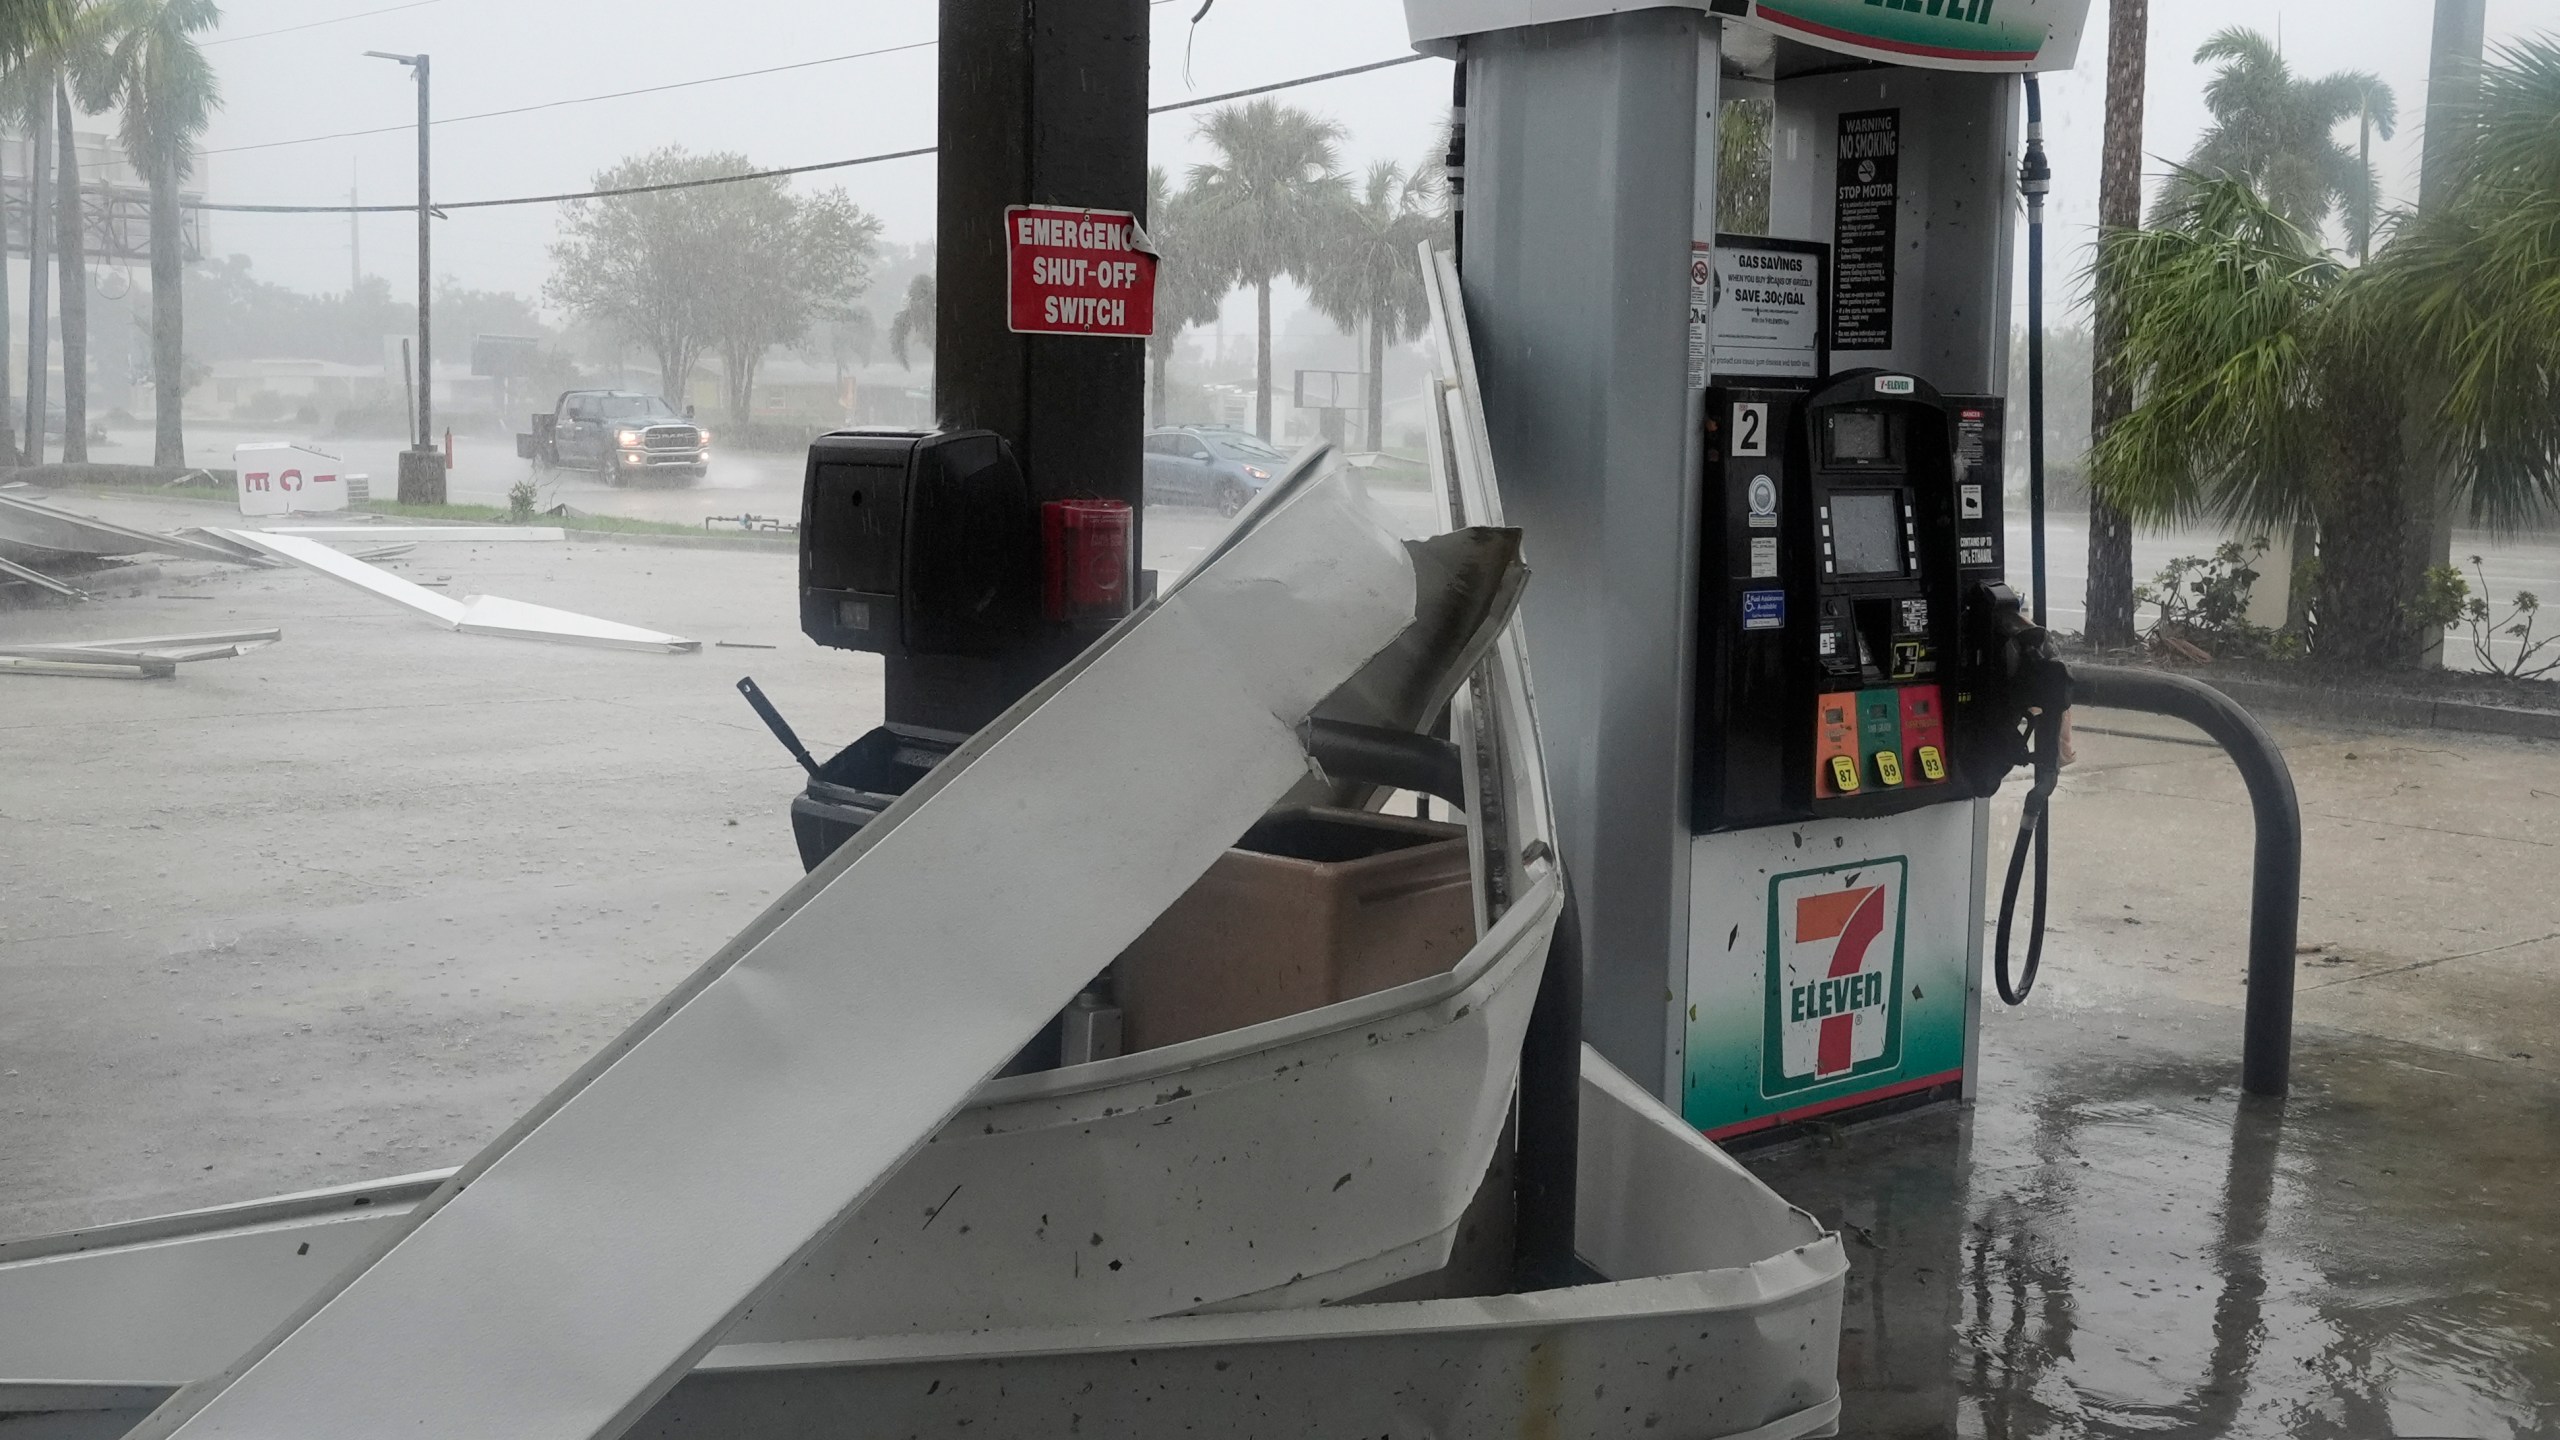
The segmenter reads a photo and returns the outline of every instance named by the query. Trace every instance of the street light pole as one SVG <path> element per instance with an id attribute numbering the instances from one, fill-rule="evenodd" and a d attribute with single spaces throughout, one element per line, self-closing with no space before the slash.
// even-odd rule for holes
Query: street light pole
<path id="1" fill-rule="evenodd" d="M 411 68 L 417 85 L 417 140 L 418 154 L 417 245 L 418 267 L 417 422 L 414 448 L 400 457 L 398 497 L 403 504 L 443 504 L 447 495 L 444 459 L 436 447 L 432 425 L 431 248 L 430 88 L 428 55 L 369 51 L 365 55 L 398 62 Z"/>

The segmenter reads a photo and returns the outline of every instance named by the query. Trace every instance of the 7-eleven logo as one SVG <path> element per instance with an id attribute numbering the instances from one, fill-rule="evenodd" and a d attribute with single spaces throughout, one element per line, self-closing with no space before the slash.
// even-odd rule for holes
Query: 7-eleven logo
<path id="1" fill-rule="evenodd" d="M 1771 883 L 1764 1091 L 1774 1095 L 1894 1066 L 1899 1060 L 1901 938 L 1905 861 L 1895 858 L 1779 876 Z"/>

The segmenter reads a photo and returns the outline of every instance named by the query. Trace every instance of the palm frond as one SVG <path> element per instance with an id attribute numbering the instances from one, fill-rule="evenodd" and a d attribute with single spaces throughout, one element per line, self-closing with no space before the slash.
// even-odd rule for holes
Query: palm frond
<path id="1" fill-rule="evenodd" d="M 2452 465 L 2474 518 L 2494 526 L 2515 527 L 2545 516 L 2560 503 L 2560 42 L 2542 38 L 2499 48 L 2483 68 L 2477 98 L 2443 142 L 2451 165 L 2443 202 L 2430 214 L 2396 217 L 2391 242 L 2373 264 L 2377 302 L 2406 317 L 2410 350 L 2439 394 L 2435 443 Z"/>

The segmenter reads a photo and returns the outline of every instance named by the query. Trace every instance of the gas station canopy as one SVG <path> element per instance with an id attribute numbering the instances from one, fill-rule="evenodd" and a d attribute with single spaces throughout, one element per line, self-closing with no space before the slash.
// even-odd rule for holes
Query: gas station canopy
<path id="1" fill-rule="evenodd" d="M 2046 71 L 2072 68 L 2090 0 L 1754 0 L 1461 0 L 1405 0 L 1408 25 L 1417 50 L 1449 56 L 1462 36 L 1653 9 L 1689 9 L 1762 28 L 1776 35 L 1859 58 L 1918 68 L 1985 71 Z"/>

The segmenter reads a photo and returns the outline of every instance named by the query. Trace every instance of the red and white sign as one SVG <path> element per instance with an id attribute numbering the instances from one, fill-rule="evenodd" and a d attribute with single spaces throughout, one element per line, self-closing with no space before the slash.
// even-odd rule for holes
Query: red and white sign
<path id="1" fill-rule="evenodd" d="M 1781 1050 L 1779 1072 L 1790 1080 L 1824 1080 L 1889 1063 L 1898 1001 L 1902 869 L 1885 862 L 1849 872 L 1852 883 L 1843 886 L 1838 870 L 1782 877 L 1772 886 L 1778 981 L 1770 993 Z"/>
<path id="2" fill-rule="evenodd" d="M 235 445 L 234 461 L 241 514 L 259 516 L 339 511 L 348 508 L 348 495 L 336 457 L 306 447 L 270 442 Z"/>
<path id="3" fill-rule="evenodd" d="M 1140 338 L 1152 335 L 1156 264 L 1135 217 L 1127 212 L 1044 206 L 1011 206 L 1005 212 L 1010 330 L 1014 332 Z"/>

